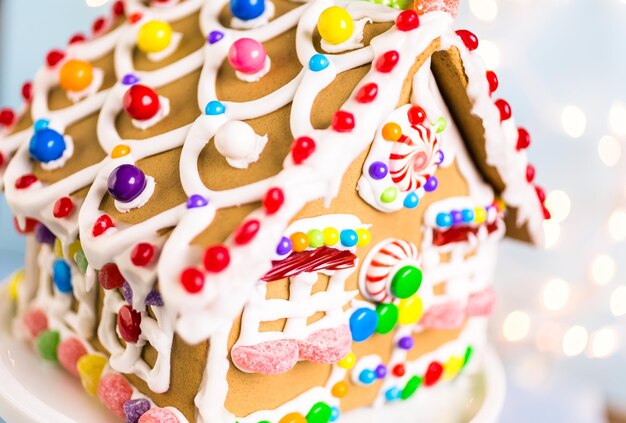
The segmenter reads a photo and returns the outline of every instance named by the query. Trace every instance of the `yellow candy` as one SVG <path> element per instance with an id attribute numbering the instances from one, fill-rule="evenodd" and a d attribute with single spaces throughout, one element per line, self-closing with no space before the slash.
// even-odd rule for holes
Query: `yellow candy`
<path id="1" fill-rule="evenodd" d="M 146 23 L 140 28 L 137 37 L 137 44 L 139 49 L 145 53 L 157 53 L 162 51 L 170 45 L 172 37 L 172 28 L 167 22 L 153 20 Z"/>
<path id="2" fill-rule="evenodd" d="M 91 395 L 96 396 L 98 384 L 107 361 L 103 356 L 94 354 L 86 354 L 79 359 L 77 363 L 77 367 L 83 387 Z"/>
<path id="3" fill-rule="evenodd" d="M 19 286 L 23 280 L 24 276 L 24 270 L 19 270 L 13 274 L 9 282 L 9 293 L 10 297 L 13 301 L 17 301 L 19 295 L 18 290 Z"/>
<path id="4" fill-rule="evenodd" d="M 82 246 L 79 240 L 75 240 L 69 247 L 69 257 L 70 259 L 74 259 L 75 255 L 81 250 L 82 250 Z"/>
<path id="5" fill-rule="evenodd" d="M 69 60 L 61 67 L 59 75 L 59 82 L 62 88 L 68 91 L 79 92 L 85 90 L 93 82 L 93 66 L 87 62 L 79 60 Z"/>
<path id="6" fill-rule="evenodd" d="M 371 241 L 371 235 L 368 229 L 360 228 L 356 230 L 356 232 L 358 236 L 358 241 L 357 245 L 360 246 L 367 246 Z"/>
<path id="7" fill-rule="evenodd" d="M 53 250 L 56 258 L 64 258 L 63 247 L 61 242 L 60 239 L 57 238 L 55 241 Z"/>
<path id="8" fill-rule="evenodd" d="M 130 154 L 130 147 L 126 145 L 121 144 L 114 147 L 114 148 L 111 153 L 111 157 L 114 158 L 119 158 L 127 155 Z"/>
<path id="9" fill-rule="evenodd" d="M 399 313 L 398 322 L 403 325 L 409 325 L 418 322 L 422 315 L 423 311 L 423 307 L 421 298 L 417 294 L 410 297 L 402 300 L 398 304 L 398 311 Z"/>
<path id="10" fill-rule="evenodd" d="M 280 419 L 279 423 L 307 423 L 307 419 L 301 414 L 296 412 L 295 413 L 291 413 L 287 415 Z"/>
<path id="11" fill-rule="evenodd" d="M 336 245 L 339 240 L 339 233 L 337 229 L 330 227 L 323 229 L 324 239 L 324 244 L 327 246 L 332 246 Z"/>
<path id="12" fill-rule="evenodd" d="M 477 207 L 474 211 L 475 211 L 475 223 L 480 224 L 486 221 L 487 214 L 485 209 L 481 207 Z"/>
<path id="13" fill-rule="evenodd" d="M 338 6 L 335 6 L 325 9 L 320 16 L 317 27 L 321 36 L 327 43 L 335 45 L 340 44 L 350 39 L 354 31 L 354 23 L 352 18 L 348 12 L 343 8 Z"/>
<path id="14" fill-rule="evenodd" d="M 445 380 L 453 379 L 459 372 L 463 366 L 464 361 L 463 357 L 451 356 L 444 366 L 444 374 L 443 376 Z"/>
<path id="15" fill-rule="evenodd" d="M 345 369 L 351 369 L 355 364 L 356 358 L 354 354 L 355 353 L 350 352 L 349 354 L 337 363 L 338 366 Z"/>

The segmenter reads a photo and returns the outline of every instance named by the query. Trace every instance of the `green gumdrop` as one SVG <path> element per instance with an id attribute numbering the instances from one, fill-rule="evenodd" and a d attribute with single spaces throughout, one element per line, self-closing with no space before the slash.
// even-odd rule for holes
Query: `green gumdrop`
<path id="1" fill-rule="evenodd" d="M 313 248 L 317 248 L 322 246 L 323 244 L 324 246 L 324 235 L 322 231 L 315 229 L 308 231 L 307 235 L 309 238 L 309 246 Z"/>
<path id="2" fill-rule="evenodd" d="M 331 417 L 332 412 L 330 406 L 324 402 L 319 402 L 314 405 L 306 416 L 307 423 L 328 423 Z"/>
<path id="3" fill-rule="evenodd" d="M 395 187 L 389 187 L 383 191 L 380 198 L 383 203 L 390 203 L 396 200 L 398 193 L 398 189 Z"/>
<path id="4" fill-rule="evenodd" d="M 37 349 L 42 358 L 49 361 L 58 361 L 57 354 L 57 349 L 60 342 L 60 335 L 58 331 L 54 330 L 47 330 L 39 335 L 36 342 Z"/>
<path id="5" fill-rule="evenodd" d="M 436 132 L 439 133 L 443 132 L 446 129 L 447 125 L 445 118 L 441 117 L 435 123 Z"/>
<path id="6" fill-rule="evenodd" d="M 466 349 L 464 357 L 463 366 L 464 368 L 470 360 L 473 354 L 473 350 L 472 346 L 468 346 Z"/>
<path id="7" fill-rule="evenodd" d="M 391 291 L 396 298 L 404 299 L 409 298 L 417 292 L 422 282 L 422 274 L 421 270 L 413 266 L 408 265 L 403 267 L 397 271 L 392 280 L 391 287 Z"/>
<path id="8" fill-rule="evenodd" d="M 397 323 L 399 314 L 397 306 L 392 303 L 390 304 L 377 304 L 376 311 L 378 315 L 378 324 L 376 330 L 377 333 L 382 334 L 386 334 L 393 330 Z"/>
<path id="9" fill-rule="evenodd" d="M 422 378 L 421 378 L 417 376 L 413 376 L 413 377 L 409 379 L 402 392 L 401 397 L 404 400 L 408 399 L 415 394 L 415 393 L 420 386 L 422 382 Z"/>
<path id="10" fill-rule="evenodd" d="M 74 259 L 75 261 L 79 270 L 84 274 L 86 273 L 88 265 L 88 262 L 83 250 L 80 250 L 75 254 Z"/>

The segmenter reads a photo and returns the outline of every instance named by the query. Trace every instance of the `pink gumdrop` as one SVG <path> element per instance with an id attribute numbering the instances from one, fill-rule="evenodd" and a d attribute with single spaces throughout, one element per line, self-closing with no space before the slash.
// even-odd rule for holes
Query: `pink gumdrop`
<path id="1" fill-rule="evenodd" d="M 178 418 L 170 411 L 164 408 L 154 407 L 145 413 L 139 418 L 138 423 L 179 423 Z"/>
<path id="2" fill-rule="evenodd" d="M 332 328 L 320 330 L 310 335 L 307 339 L 298 341 L 299 349 L 299 356 L 300 360 L 307 360 L 315 363 L 326 364 L 335 364 L 350 353 L 352 340 L 350 330 L 347 325 L 343 325 L 337 328 Z"/>
<path id="3" fill-rule="evenodd" d="M 267 55 L 264 46 L 259 42 L 250 38 L 241 38 L 233 43 L 230 48 L 228 57 L 231 65 L 235 70 L 244 74 L 255 74 L 260 72 L 264 69 L 267 58 Z"/>
<path id="4" fill-rule="evenodd" d="M 463 323 L 465 316 L 465 310 L 459 302 L 449 302 L 442 304 L 437 304 L 432 306 L 427 310 L 425 312 L 420 321 L 420 324 L 426 328 L 440 330 L 449 330 L 459 328 Z"/>
<path id="5" fill-rule="evenodd" d="M 77 363 L 80 358 L 88 352 L 82 342 L 75 338 L 69 338 L 62 341 L 59 346 L 57 352 L 58 359 L 63 368 L 76 377 L 80 377 L 77 367 Z"/>
<path id="6" fill-rule="evenodd" d="M 231 356 L 233 363 L 241 370 L 246 372 L 264 374 L 268 375 L 285 373 L 295 366 L 298 361 L 298 343 L 294 340 L 278 340 L 274 341 L 270 341 L 251 346 L 239 346 L 232 349 Z"/>
<path id="7" fill-rule="evenodd" d="M 494 310 L 496 302 L 496 294 L 492 287 L 489 287 L 481 291 L 471 294 L 468 299 L 467 310 L 468 316 L 489 316 Z"/>
<path id="8" fill-rule="evenodd" d="M 131 398 L 133 391 L 130 385 L 122 375 L 115 373 L 110 373 L 103 376 L 98 384 L 97 393 L 98 398 L 104 406 L 123 420 L 125 420 L 124 405 Z"/>
<path id="9" fill-rule="evenodd" d="M 34 309 L 27 311 L 23 318 L 23 322 L 29 333 L 32 338 L 36 338 L 39 334 L 48 329 L 48 320 L 46 314 L 40 309 Z"/>

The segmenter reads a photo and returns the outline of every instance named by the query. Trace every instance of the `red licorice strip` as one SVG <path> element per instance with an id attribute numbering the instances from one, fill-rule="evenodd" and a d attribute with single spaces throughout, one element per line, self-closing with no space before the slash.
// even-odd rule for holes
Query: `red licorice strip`
<path id="1" fill-rule="evenodd" d="M 277 261 L 273 261 L 273 268 L 261 279 L 266 282 L 270 282 L 279 280 L 302 273 L 309 272 L 316 272 L 323 269 L 328 270 L 339 270 L 354 267 L 356 262 L 356 257 L 350 250 L 340 250 L 330 247 L 324 246 L 316 249 L 299 252 L 294 252 L 284 259 Z"/>
<path id="2" fill-rule="evenodd" d="M 433 239 L 433 244 L 436 246 L 443 246 L 452 243 L 469 241 L 470 234 L 477 235 L 478 231 L 478 227 L 460 226 L 462 227 L 454 227 L 444 231 L 434 230 Z M 494 222 L 486 225 L 488 234 L 495 232 L 498 228 L 498 224 Z"/>

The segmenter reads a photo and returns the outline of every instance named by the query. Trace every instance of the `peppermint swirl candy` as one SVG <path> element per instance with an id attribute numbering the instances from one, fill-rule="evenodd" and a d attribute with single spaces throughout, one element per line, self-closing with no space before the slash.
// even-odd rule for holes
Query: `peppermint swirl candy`
<path id="1" fill-rule="evenodd" d="M 415 190 L 423 186 L 436 169 L 438 160 L 438 152 L 440 148 L 439 141 L 434 131 L 427 127 L 420 125 L 413 125 L 409 135 L 403 135 L 398 141 L 393 143 L 389 159 L 389 171 L 393 181 L 401 191 L 406 192 Z"/>

